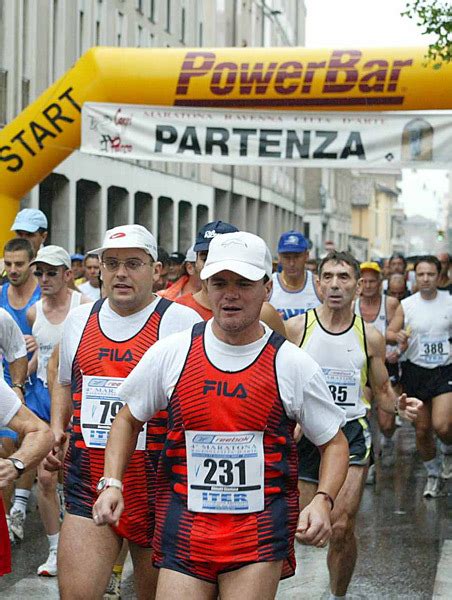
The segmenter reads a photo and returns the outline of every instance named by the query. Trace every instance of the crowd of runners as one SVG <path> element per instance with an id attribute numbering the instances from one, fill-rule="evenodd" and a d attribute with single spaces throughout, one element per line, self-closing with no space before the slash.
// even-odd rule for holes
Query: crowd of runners
<path id="1" fill-rule="evenodd" d="M 452 332 L 452 287 L 449 254 L 419 256 L 409 264 L 399 253 L 384 261 L 359 263 L 349 252 L 333 250 L 318 260 L 309 256 L 309 241 L 298 231 L 283 232 L 276 249 L 269 249 L 263 239 L 219 220 L 202 226 L 187 253 L 168 253 L 142 225 L 122 225 L 107 231 L 101 247 L 71 256 L 64 248 L 47 243 L 48 223 L 43 211 L 26 208 L 18 213 L 3 252 L 3 277 L 0 292 L 0 350 L 3 356 L 3 376 L 0 380 L 0 484 L 5 515 L 0 512 L 0 575 L 11 571 L 10 548 L 18 544 L 27 536 L 27 507 L 34 492 L 50 550 L 37 570 L 39 576 L 57 577 L 61 599 L 121 598 L 121 568 L 129 551 L 133 562 L 135 591 L 138 599 L 274 599 L 279 581 L 295 573 L 294 541 L 328 549 L 331 599 L 346 597 L 357 557 L 355 522 L 365 484 L 375 483 L 375 461 L 395 462 L 393 435 L 403 420 L 415 428 L 416 448 L 426 470 L 424 497 L 430 502 L 445 493 L 447 480 L 452 478 L 452 371 L 450 351 Z"/>

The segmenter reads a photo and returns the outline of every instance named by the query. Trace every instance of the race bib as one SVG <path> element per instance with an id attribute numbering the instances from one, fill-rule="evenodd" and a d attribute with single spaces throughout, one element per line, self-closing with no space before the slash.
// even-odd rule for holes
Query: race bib
<path id="1" fill-rule="evenodd" d="M 343 369 L 326 367 L 322 367 L 323 372 L 328 386 L 332 395 L 335 404 L 347 410 L 357 407 L 359 399 L 360 383 L 360 371 L 356 369 Z"/>
<path id="2" fill-rule="evenodd" d="M 424 364 L 440 366 L 446 363 L 449 357 L 450 347 L 448 336 L 448 334 L 418 334 L 419 355 L 420 359 Z"/>
<path id="3" fill-rule="evenodd" d="M 83 438 L 87 447 L 105 449 L 112 422 L 125 403 L 118 398 L 117 393 L 118 388 L 124 380 L 123 378 L 88 376 L 83 376 L 82 393 L 81 414 L 80 419 Z M 147 427 L 145 423 L 138 437 L 136 450 L 145 450 L 146 444 L 146 431 Z"/>
<path id="4" fill-rule="evenodd" d="M 263 432 L 232 432 L 186 431 L 185 436 L 187 452 L 188 486 L 188 509 L 195 512 L 235 514 L 258 512 L 264 510 L 264 467 Z"/>

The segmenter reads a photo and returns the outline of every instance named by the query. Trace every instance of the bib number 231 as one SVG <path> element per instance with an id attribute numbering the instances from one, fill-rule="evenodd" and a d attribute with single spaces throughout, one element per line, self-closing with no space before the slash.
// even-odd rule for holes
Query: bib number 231
<path id="1" fill-rule="evenodd" d="M 240 514 L 264 510 L 264 471 L 263 432 L 234 432 L 186 431 L 188 482 L 188 509 L 197 512 Z"/>

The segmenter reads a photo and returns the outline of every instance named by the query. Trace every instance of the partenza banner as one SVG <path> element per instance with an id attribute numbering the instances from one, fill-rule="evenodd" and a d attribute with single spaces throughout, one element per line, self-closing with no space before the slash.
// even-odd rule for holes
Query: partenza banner
<path id="1" fill-rule="evenodd" d="M 95 103 L 85 103 L 82 112 L 82 151 L 93 154 L 118 158 L 186 162 L 262 165 L 322 166 L 332 168 L 398 168 L 412 166 L 452 168 L 452 111 L 422 112 L 343 113 L 278 111 L 223 110 Z"/>

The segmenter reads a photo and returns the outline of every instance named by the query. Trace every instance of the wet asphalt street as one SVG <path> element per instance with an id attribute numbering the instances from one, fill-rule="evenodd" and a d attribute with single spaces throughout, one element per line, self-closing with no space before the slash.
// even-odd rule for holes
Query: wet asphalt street
<path id="1" fill-rule="evenodd" d="M 425 600 L 433 598 L 452 599 L 452 479 L 448 483 L 449 496 L 424 501 L 422 494 L 425 478 L 422 465 L 415 454 L 413 430 L 406 425 L 396 432 L 395 464 L 391 467 L 377 465 L 377 482 L 375 486 L 367 486 L 357 522 L 357 531 L 359 543 L 359 555 L 354 577 L 347 598 L 351 600 L 378 599 Z M 13 548 L 13 573 L 0 579 L 0 599 L 5 600 L 40 599 L 52 600 L 59 598 L 55 579 L 42 579 L 35 575 L 37 566 L 47 557 L 47 548 L 39 520 L 34 499 L 27 520 L 25 540 Z M 328 598 L 328 576 L 326 568 L 326 551 L 298 546 L 298 567 L 296 576 L 281 583 L 278 594 L 278 600 L 300 599 L 323 600 Z M 128 560 L 122 598 L 127 599 L 134 598 L 130 562 Z"/>

